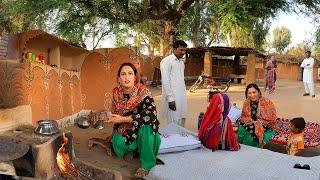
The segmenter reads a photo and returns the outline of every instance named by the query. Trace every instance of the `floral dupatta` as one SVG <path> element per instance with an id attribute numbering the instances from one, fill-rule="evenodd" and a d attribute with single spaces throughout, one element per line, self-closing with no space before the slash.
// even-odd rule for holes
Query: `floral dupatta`
<path id="1" fill-rule="evenodd" d="M 134 88 L 132 92 L 128 96 L 130 97 L 125 98 L 125 93 L 124 89 L 120 86 L 113 89 L 112 113 L 117 114 L 124 116 L 131 116 L 134 122 L 128 123 L 115 124 L 114 128 L 124 137 L 126 143 L 129 144 L 133 142 L 137 137 L 138 132 L 141 126 L 148 124 L 152 126 L 153 132 L 155 135 L 158 131 L 159 125 L 155 104 L 150 92 L 145 85 L 137 84 Z"/>
<path id="2" fill-rule="evenodd" d="M 268 127 L 266 128 L 274 129 L 275 123 L 277 118 L 276 114 L 276 110 L 273 103 L 269 99 L 262 97 L 259 99 L 258 106 L 256 116 L 258 121 L 254 121 L 252 117 L 251 110 L 251 101 L 248 99 L 244 102 L 242 110 L 242 114 L 240 118 L 240 123 L 247 124 L 251 124 L 253 123 L 255 127 L 255 134 L 258 138 L 260 142 L 261 141 L 263 137 L 264 133 L 264 128 L 262 127 Z"/>

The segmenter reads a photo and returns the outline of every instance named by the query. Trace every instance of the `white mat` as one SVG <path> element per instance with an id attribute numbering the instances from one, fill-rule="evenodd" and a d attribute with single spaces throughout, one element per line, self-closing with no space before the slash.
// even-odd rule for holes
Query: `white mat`
<path id="1" fill-rule="evenodd" d="M 289 156 L 285 154 L 278 153 L 267 150 L 241 145 L 241 149 L 235 152 L 229 151 L 223 151 L 219 150 L 214 152 L 204 148 L 177 153 L 158 155 L 159 158 L 165 162 L 165 165 L 158 165 L 152 168 L 146 179 L 158 180 L 162 179 L 169 180 L 175 180 L 179 179 L 188 180 L 202 179 L 205 180 L 209 179 L 222 180 L 266 180 L 270 179 L 291 180 L 319 180 L 320 176 L 320 156 L 314 157 L 301 157 Z M 312 170 L 302 170 L 293 168 L 295 163 L 299 163 L 302 165 L 309 164 Z"/>

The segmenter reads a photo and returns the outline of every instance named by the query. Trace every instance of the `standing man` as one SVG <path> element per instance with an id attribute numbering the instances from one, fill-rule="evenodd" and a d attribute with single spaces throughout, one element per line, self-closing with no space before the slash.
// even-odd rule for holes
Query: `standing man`
<path id="1" fill-rule="evenodd" d="M 305 53 L 306 57 L 303 61 L 301 65 L 302 68 L 304 68 L 303 71 L 303 81 L 305 89 L 305 94 L 304 92 L 303 96 L 309 96 L 311 94 L 313 99 L 314 98 L 315 98 L 314 82 L 313 79 L 313 72 L 314 60 L 311 56 L 310 58 L 311 53 L 310 51 L 306 51 Z"/>
<path id="2" fill-rule="evenodd" d="M 187 111 L 187 107 L 186 88 L 184 78 L 184 71 L 185 67 L 184 63 L 181 59 L 186 53 L 187 48 L 187 44 L 181 40 L 177 40 L 173 45 L 173 54 L 166 57 L 161 61 L 160 66 L 162 82 L 162 96 L 163 102 L 162 111 L 162 115 L 167 121 L 169 123 L 173 122 L 174 123 L 184 127 L 185 125 L 185 119 Z"/>

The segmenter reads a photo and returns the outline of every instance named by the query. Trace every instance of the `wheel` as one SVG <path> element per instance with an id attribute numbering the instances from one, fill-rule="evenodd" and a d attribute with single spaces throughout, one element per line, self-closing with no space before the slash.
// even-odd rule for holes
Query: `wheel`
<path id="1" fill-rule="evenodd" d="M 227 92 L 227 90 L 228 90 L 230 85 L 228 84 L 221 84 L 217 89 L 221 92 Z"/>
<path id="2" fill-rule="evenodd" d="M 190 87 L 189 92 L 193 93 L 193 91 L 194 93 L 196 89 L 197 89 L 199 85 L 200 84 L 196 83 L 194 84 Z"/>

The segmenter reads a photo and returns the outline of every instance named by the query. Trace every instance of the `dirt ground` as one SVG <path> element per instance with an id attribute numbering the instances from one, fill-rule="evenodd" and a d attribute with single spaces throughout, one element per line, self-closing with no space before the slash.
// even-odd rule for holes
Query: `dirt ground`
<path id="1" fill-rule="evenodd" d="M 137 158 L 130 162 L 126 162 L 122 158 L 108 157 L 103 149 L 96 147 L 90 149 L 87 147 L 88 139 L 92 137 L 106 138 L 106 137 L 111 134 L 112 127 L 108 125 L 105 129 L 99 130 L 91 128 L 87 129 L 81 129 L 77 127 L 70 127 L 66 129 L 72 131 L 74 138 L 74 148 L 76 157 L 82 160 L 99 167 L 112 170 L 118 174 L 121 173 L 123 179 L 132 179 L 135 171 L 139 166 L 139 162 Z M 320 96 L 316 95 L 316 98 L 307 97 L 303 97 L 304 90 L 302 82 L 295 81 L 279 80 L 277 83 L 277 88 L 274 94 L 270 95 L 264 91 L 262 95 L 270 99 L 274 102 L 277 109 L 277 113 L 278 117 L 291 118 L 300 116 L 304 117 L 307 121 L 320 122 L 319 114 L 320 106 Z M 187 128 L 193 131 L 197 131 L 197 118 L 200 112 L 204 112 L 208 104 L 207 99 L 208 90 L 203 89 L 197 91 L 194 93 L 187 93 L 188 103 L 188 112 L 186 124 Z M 242 107 L 242 104 L 245 98 L 244 91 L 246 86 L 233 84 L 228 91 L 232 103 L 236 103 L 238 107 Z M 156 103 L 159 115 L 161 112 L 161 87 L 150 87 Z M 271 145 L 270 149 L 278 152 L 282 152 L 284 151 L 283 147 Z M 307 155 L 311 155 L 320 154 L 319 150 L 312 149 Z M 320 91 L 320 84 L 316 83 L 316 87 L 318 94 Z M 160 119 L 161 126 L 166 124 L 166 120 Z"/>

